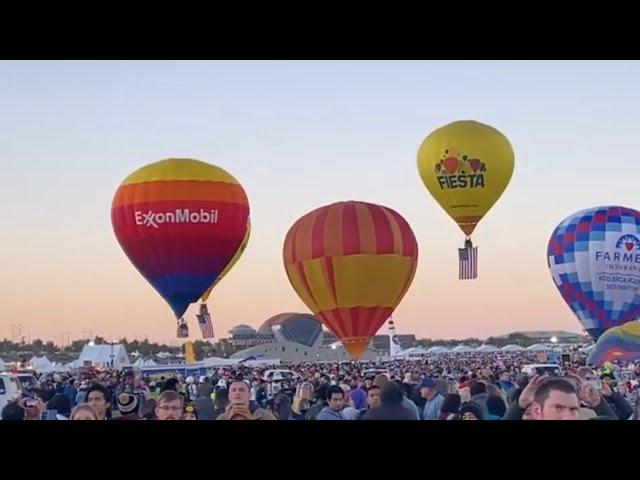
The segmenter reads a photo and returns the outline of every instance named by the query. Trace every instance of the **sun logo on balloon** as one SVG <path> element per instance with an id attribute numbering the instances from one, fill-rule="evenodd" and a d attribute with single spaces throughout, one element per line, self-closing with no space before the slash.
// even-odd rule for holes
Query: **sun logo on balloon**
<path id="1" fill-rule="evenodd" d="M 455 152 L 446 149 L 440 160 L 434 167 L 434 173 L 437 175 L 446 175 L 469 174 L 484 173 L 486 170 L 486 166 L 482 161 L 477 158 L 470 158 L 469 156 Z"/>

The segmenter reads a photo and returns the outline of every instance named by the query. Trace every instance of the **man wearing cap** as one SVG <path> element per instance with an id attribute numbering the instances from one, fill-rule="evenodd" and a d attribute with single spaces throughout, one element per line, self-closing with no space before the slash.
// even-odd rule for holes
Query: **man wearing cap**
<path id="1" fill-rule="evenodd" d="M 121 393 L 117 398 L 118 409 L 121 415 L 116 420 L 138 420 L 138 400 L 137 396 L 129 393 Z"/>
<path id="2" fill-rule="evenodd" d="M 430 378 L 424 378 L 419 386 L 421 397 L 425 399 L 426 401 L 423 412 L 423 420 L 437 420 L 444 400 L 444 397 L 438 393 L 436 382 Z"/>
<path id="3" fill-rule="evenodd" d="M 247 382 L 237 379 L 230 382 L 229 389 L 229 404 L 224 413 L 218 416 L 217 420 L 277 420 L 273 413 L 267 410 L 260 408 L 254 403 L 250 403 L 250 388 Z"/>

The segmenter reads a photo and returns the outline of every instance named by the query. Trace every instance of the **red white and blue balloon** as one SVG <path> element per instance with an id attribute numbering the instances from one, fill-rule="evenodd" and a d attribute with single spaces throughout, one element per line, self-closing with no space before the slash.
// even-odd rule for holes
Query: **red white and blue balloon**
<path id="1" fill-rule="evenodd" d="M 586 331 L 596 340 L 608 329 L 640 318 L 640 211 L 618 206 L 604 206 L 580 211 L 561 222 L 551 236 L 548 246 L 548 265 L 554 281 L 563 298 L 576 315 Z"/>

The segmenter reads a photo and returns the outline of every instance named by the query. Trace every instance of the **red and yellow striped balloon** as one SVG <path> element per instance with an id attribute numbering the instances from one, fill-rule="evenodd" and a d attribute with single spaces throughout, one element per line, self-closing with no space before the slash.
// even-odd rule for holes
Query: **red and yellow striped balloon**
<path id="1" fill-rule="evenodd" d="M 383 206 L 362 202 L 349 201 L 336 203 L 316 209 L 302 217 L 291 227 L 286 236 L 283 251 L 285 268 L 292 286 L 302 300 L 324 325 L 338 337 L 351 356 L 359 358 L 366 349 L 371 339 L 392 313 L 407 291 L 413 279 L 417 265 L 418 247 L 414 234 L 405 219 L 396 212 Z"/>

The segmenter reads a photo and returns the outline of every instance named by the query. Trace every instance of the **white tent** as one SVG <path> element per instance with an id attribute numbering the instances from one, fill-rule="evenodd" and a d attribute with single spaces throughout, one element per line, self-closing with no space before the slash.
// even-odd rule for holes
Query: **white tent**
<path id="1" fill-rule="evenodd" d="M 485 344 L 476 349 L 476 352 L 483 353 L 488 353 L 497 352 L 500 350 L 496 347 L 491 345 Z"/>
<path id="2" fill-rule="evenodd" d="M 432 346 L 426 351 L 430 354 L 440 354 L 449 353 L 449 349 L 443 346 Z"/>
<path id="3" fill-rule="evenodd" d="M 475 351 L 474 349 L 468 346 L 461 344 L 452 349 L 451 352 L 456 353 L 470 353 Z"/>
<path id="4" fill-rule="evenodd" d="M 413 347 L 406 350 L 401 351 L 397 356 L 397 358 L 418 358 L 426 355 L 430 352 L 422 347 Z"/>
<path id="5" fill-rule="evenodd" d="M 523 351 L 526 349 L 525 348 L 518 345 L 512 344 L 510 345 L 508 345 L 502 348 L 501 351 L 506 352 L 510 352 Z"/>
<path id="6" fill-rule="evenodd" d="M 76 359 L 64 365 L 64 367 L 68 370 L 79 368 L 83 364 Z"/>
<path id="7" fill-rule="evenodd" d="M 165 359 L 170 358 L 174 355 L 169 352 L 160 352 L 156 355 L 158 358 Z"/>
<path id="8" fill-rule="evenodd" d="M 527 351 L 538 352 L 543 352 L 554 351 L 554 348 L 552 347 L 547 346 L 543 344 L 535 344 L 526 348 Z"/>
<path id="9" fill-rule="evenodd" d="M 140 368 L 150 366 L 157 366 L 157 364 L 152 358 L 145 360 L 141 357 L 140 357 L 133 363 L 132 367 Z"/>
<path id="10" fill-rule="evenodd" d="M 113 368 L 118 369 L 130 365 L 129 358 L 123 344 L 117 344 L 111 345 L 107 344 L 97 345 L 88 345 L 84 346 L 82 351 L 78 359 L 80 367 L 86 365 L 101 368 L 109 368 L 113 363 Z"/>
<path id="11" fill-rule="evenodd" d="M 53 366 L 55 370 L 53 371 L 58 372 L 67 372 L 71 369 L 68 366 L 61 363 L 54 363 Z"/>
<path id="12" fill-rule="evenodd" d="M 40 357 L 35 356 L 30 359 L 28 366 L 34 370 L 39 373 L 47 373 L 52 371 L 51 369 L 53 364 L 46 356 Z"/>

